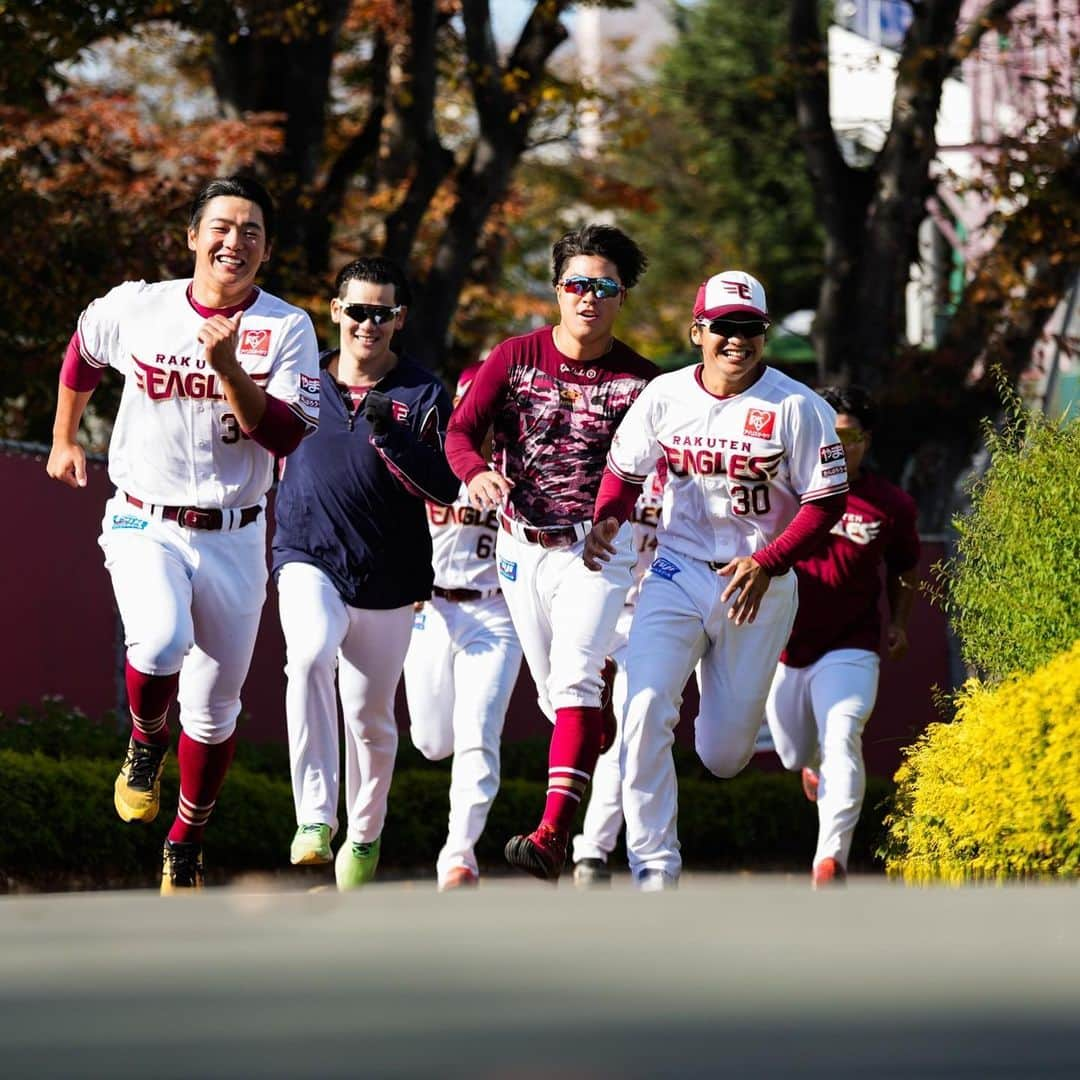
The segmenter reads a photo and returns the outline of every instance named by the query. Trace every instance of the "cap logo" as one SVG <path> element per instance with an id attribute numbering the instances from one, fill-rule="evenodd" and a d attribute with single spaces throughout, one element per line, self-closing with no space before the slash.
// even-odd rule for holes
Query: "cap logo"
<path id="1" fill-rule="evenodd" d="M 725 281 L 723 283 L 725 291 L 735 294 L 741 299 L 748 301 L 752 300 L 750 286 L 743 282 Z"/>

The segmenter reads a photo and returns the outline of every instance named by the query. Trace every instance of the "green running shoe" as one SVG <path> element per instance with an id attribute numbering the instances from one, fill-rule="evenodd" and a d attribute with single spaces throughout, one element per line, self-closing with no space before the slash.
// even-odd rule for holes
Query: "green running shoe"
<path id="1" fill-rule="evenodd" d="M 299 826 L 291 843 L 290 860 L 293 865 L 314 865 L 331 863 L 334 858 L 330 845 L 331 833 L 330 825 L 324 824 L 305 824 Z"/>
<path id="2" fill-rule="evenodd" d="M 370 843 L 345 842 L 338 851 L 335 862 L 335 874 L 338 890 L 347 891 L 358 888 L 371 881 L 375 874 L 379 859 L 381 837 Z"/>

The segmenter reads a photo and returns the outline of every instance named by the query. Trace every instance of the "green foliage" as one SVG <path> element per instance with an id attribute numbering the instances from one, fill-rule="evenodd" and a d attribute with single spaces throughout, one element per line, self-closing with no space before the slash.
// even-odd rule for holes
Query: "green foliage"
<path id="1" fill-rule="evenodd" d="M 722 0 L 704 0 L 676 8 L 676 38 L 666 53 L 654 83 L 639 90 L 623 128 L 623 149 L 615 169 L 627 182 L 650 193 L 650 204 L 630 203 L 619 219 L 642 243 L 650 256 L 650 269 L 623 319 L 644 336 L 663 334 L 647 352 L 651 357 L 683 349 L 696 287 L 707 275 L 732 266 L 746 269 L 764 281 L 775 314 L 815 307 L 822 265 L 823 242 L 797 131 L 792 86 L 785 58 L 788 0 L 768 0 L 752 5 L 735 5 Z"/>
<path id="2" fill-rule="evenodd" d="M 1037 876 L 1074 877 L 1080 869 L 1080 640 L 1032 674 L 1017 675 L 992 688 L 970 680 L 958 697 L 958 716 L 952 723 L 931 725 L 911 749 L 897 774 L 895 805 L 886 820 L 889 830 L 884 852 L 888 873 L 916 883 L 938 879 L 955 882 Z"/>
<path id="3" fill-rule="evenodd" d="M 1080 635 L 1080 467 L 1080 418 L 1055 420 L 1025 411 L 1016 396 L 1008 393 L 1006 402 L 1009 418 L 1000 432 L 985 425 L 991 465 L 984 478 L 974 486 L 972 511 L 955 521 L 959 536 L 956 556 L 936 568 L 936 578 L 966 661 L 995 682 L 1016 671 L 1029 672 L 1069 647 Z"/>
<path id="4" fill-rule="evenodd" d="M 40 708 L 0 722 L 0 787 L 5 793 L 5 828 L 0 831 L 0 891 L 7 877 L 18 887 L 58 889 L 156 885 L 160 871 L 160 850 L 179 794 L 175 756 L 169 756 L 162 781 L 162 815 L 149 827 L 121 823 L 113 811 L 112 789 L 127 737 L 110 723 L 99 724 L 51 699 Z M 807 870 L 816 835 L 816 813 L 803 797 L 797 776 L 749 771 L 730 782 L 707 778 L 692 752 L 679 750 L 680 832 L 687 869 Z M 288 845 L 295 827 L 286 748 L 279 746 L 241 743 L 206 837 L 207 878 L 219 883 L 237 875 L 255 872 L 284 876 L 305 884 L 330 871 L 296 871 L 287 865 Z M 386 875 L 432 876 L 435 859 L 445 839 L 448 805 L 449 767 L 427 763 L 403 740 L 391 790 L 381 866 Z M 477 852 L 484 873 L 503 873 L 502 847 L 509 836 L 532 828 L 543 802 L 547 744 L 541 739 L 505 745 L 503 781 Z M 871 869 L 887 783 L 872 778 L 851 854 L 854 869 Z"/>

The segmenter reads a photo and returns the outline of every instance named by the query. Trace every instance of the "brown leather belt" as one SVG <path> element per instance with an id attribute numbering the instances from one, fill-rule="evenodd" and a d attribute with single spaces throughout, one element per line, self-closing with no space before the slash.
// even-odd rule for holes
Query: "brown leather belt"
<path id="1" fill-rule="evenodd" d="M 587 534 L 587 528 L 580 526 L 570 526 L 539 528 L 525 525 L 511 519 L 504 514 L 500 514 L 500 524 L 503 530 L 528 543 L 537 544 L 544 548 L 559 548 L 569 546 L 581 539 Z"/>
<path id="2" fill-rule="evenodd" d="M 463 588 L 449 589 L 433 586 L 432 591 L 433 595 L 451 602 L 460 602 L 484 599 L 497 594 L 502 590 L 497 589 L 487 590 L 479 590 Z"/>
<path id="3" fill-rule="evenodd" d="M 174 521 L 183 528 L 213 531 L 223 529 L 226 520 L 225 514 L 235 512 L 218 509 L 203 509 L 195 507 L 175 506 L 165 506 L 146 503 L 125 492 L 124 496 L 127 502 L 151 514 L 160 514 L 162 520 Z M 262 506 L 251 506 L 239 510 L 238 529 L 257 520 L 262 510 Z"/>

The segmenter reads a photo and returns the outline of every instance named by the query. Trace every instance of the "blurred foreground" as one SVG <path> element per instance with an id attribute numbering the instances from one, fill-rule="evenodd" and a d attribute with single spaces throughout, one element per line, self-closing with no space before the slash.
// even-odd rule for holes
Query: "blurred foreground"
<path id="1" fill-rule="evenodd" d="M 261 881 L 170 902 L 146 892 L 11 897 L 0 900 L 0 1043 L 6 1076 L 324 1076 L 617 1077 L 678 1076 L 1060 1077 L 1080 1075 L 1080 943 L 1075 885 L 911 889 L 876 879 L 854 879 L 844 891 L 811 893 L 804 877 L 689 875 L 677 893 L 637 895 L 623 875 L 608 892 L 583 893 L 518 879 L 486 880 L 476 892 L 438 895 L 431 884 L 381 883 L 355 894 L 275 890 Z"/>

